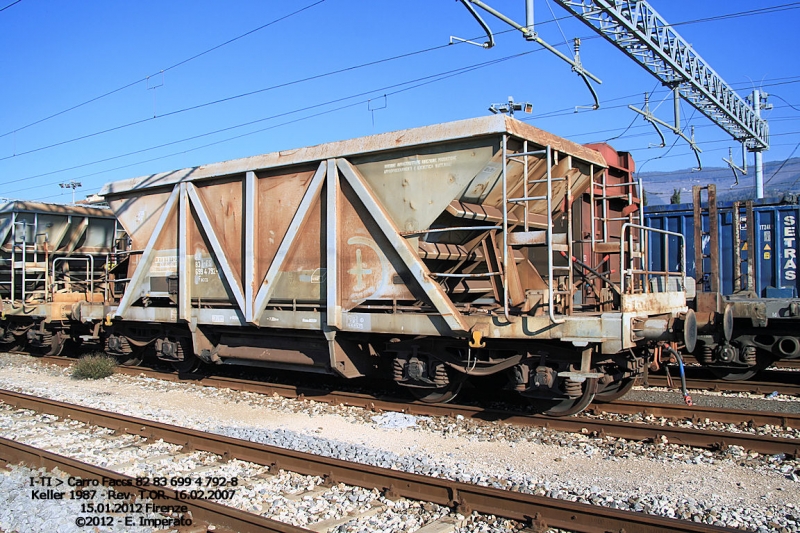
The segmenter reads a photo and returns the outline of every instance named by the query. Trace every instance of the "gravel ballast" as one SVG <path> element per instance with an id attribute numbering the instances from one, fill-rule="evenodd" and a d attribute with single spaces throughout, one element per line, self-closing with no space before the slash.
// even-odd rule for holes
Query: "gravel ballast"
<path id="1" fill-rule="evenodd" d="M 646 444 L 612 438 L 447 418 L 380 416 L 362 409 L 217 389 L 147 378 L 118 375 L 94 382 L 70 380 L 68 369 L 42 364 L 26 356 L 0 353 L 0 387 L 21 392 L 216 433 L 362 463 L 577 501 L 757 531 L 799 531 L 800 464 L 784 457 L 763 456 L 732 447 L 722 452 L 703 451 L 665 443 Z M 4 491 L 0 495 L 0 508 L 18 496 Z M 471 528 L 469 521 L 461 531 L 483 531 L 486 523 Z M 798 428 L 780 428 L 781 435 L 792 434 Z M 407 523 L 409 532 L 425 524 Z M 364 531 L 374 530 L 379 524 L 371 523 Z M 693 392 L 697 404 L 701 395 Z"/>

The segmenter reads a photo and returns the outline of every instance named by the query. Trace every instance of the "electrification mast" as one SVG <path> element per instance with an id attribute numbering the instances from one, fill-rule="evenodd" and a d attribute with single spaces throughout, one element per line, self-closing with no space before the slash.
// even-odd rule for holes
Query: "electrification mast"
<path id="1" fill-rule="evenodd" d="M 642 0 L 554 0 L 561 6 L 576 16 L 611 43 L 637 62 L 708 118 L 727 132 L 755 155 L 756 191 L 757 198 L 763 198 L 763 173 L 762 152 L 769 149 L 769 134 L 767 121 L 761 117 L 761 110 L 767 108 L 765 101 L 767 95 L 756 90 L 752 94 L 749 103 L 735 92 L 647 2 Z"/>

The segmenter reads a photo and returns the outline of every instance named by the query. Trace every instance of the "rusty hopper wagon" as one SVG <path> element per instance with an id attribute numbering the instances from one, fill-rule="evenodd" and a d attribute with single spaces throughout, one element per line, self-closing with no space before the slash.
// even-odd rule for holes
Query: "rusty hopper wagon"
<path id="1" fill-rule="evenodd" d="M 490 116 L 268 154 L 110 183 L 101 191 L 131 239 L 125 295 L 109 312 L 108 345 L 124 358 L 148 351 L 186 371 L 200 362 L 238 364 L 337 374 L 346 377 L 389 375 L 423 401 L 446 401 L 453 397 L 466 379 L 493 375 L 505 379 L 506 386 L 545 403 L 551 414 L 569 414 L 583 409 L 597 395 L 618 395 L 629 387 L 662 342 L 682 342 L 694 332 L 687 312 L 685 267 L 676 272 L 646 273 L 641 248 L 655 232 L 643 228 L 629 157 L 603 145 L 593 149 L 575 144 L 508 117 Z"/>
<path id="2" fill-rule="evenodd" d="M 100 345 L 105 302 L 113 299 L 107 280 L 120 231 L 114 216 L 108 209 L 16 201 L 0 204 L 0 350 L 26 349 L 35 354 L 59 354 L 69 339 L 81 344 L 91 342 Z"/>

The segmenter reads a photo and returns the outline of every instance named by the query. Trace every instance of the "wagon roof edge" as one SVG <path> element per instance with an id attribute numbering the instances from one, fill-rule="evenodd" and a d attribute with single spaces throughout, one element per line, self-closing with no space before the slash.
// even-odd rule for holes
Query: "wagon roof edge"
<path id="1" fill-rule="evenodd" d="M 544 145 L 549 145 L 558 150 L 603 168 L 608 164 L 599 152 L 505 115 L 493 115 L 389 132 L 257 155 L 121 180 L 105 184 L 99 193 L 100 196 L 111 196 L 129 191 L 168 186 L 180 182 L 211 178 L 246 172 L 325 160 L 330 158 L 363 155 L 420 145 L 430 144 L 494 134 L 506 133 Z"/>
<path id="2" fill-rule="evenodd" d="M 0 202 L 0 213 L 25 212 L 33 212 L 45 214 L 73 215 L 98 217 L 107 218 L 115 218 L 110 209 L 76 205 L 71 205 L 19 200 L 14 200 L 7 202 Z"/>

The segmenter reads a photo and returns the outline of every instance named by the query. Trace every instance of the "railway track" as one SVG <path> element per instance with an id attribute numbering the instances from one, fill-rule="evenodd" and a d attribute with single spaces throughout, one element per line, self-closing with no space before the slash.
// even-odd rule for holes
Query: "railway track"
<path id="1" fill-rule="evenodd" d="M 623 415 L 639 414 L 673 421 L 680 420 L 695 422 L 709 419 L 728 424 L 750 424 L 754 426 L 800 427 L 800 415 L 789 413 L 773 413 L 761 411 L 748 411 L 673 404 L 644 404 L 621 401 L 605 404 L 596 404 L 588 411 L 592 416 L 556 418 L 518 411 L 452 404 L 432 404 L 402 401 L 395 398 L 384 398 L 373 395 L 343 391 L 333 391 L 300 386 L 205 375 L 185 376 L 138 367 L 122 367 L 117 371 L 129 375 L 145 375 L 153 378 L 177 381 L 194 378 L 197 385 L 270 395 L 276 394 L 289 398 L 307 398 L 334 405 L 344 405 L 364 408 L 378 412 L 392 411 L 424 416 L 464 417 L 472 420 L 497 421 L 513 425 L 539 427 L 575 433 L 590 433 L 638 441 L 665 442 L 713 450 L 725 449 L 730 446 L 739 446 L 747 450 L 769 455 L 780 454 L 800 458 L 800 439 L 778 437 L 753 433 L 739 433 L 667 424 L 608 420 L 597 416 L 603 413 Z M 65 367 L 71 361 L 63 358 L 46 358 Z"/>
<path id="2" fill-rule="evenodd" d="M 800 359 L 782 359 L 774 362 L 767 370 L 781 370 L 785 369 L 796 370 L 800 370 Z M 684 363 L 691 365 L 695 365 L 699 364 L 697 360 L 694 356 L 690 355 L 683 355 Z"/>
<path id="3" fill-rule="evenodd" d="M 699 376 L 700 377 L 687 377 L 686 383 L 689 389 L 722 392 L 740 392 L 766 395 L 775 392 L 787 395 L 800 396 L 800 383 L 788 383 L 776 381 L 727 381 Z M 670 379 L 662 374 L 648 374 L 644 386 L 661 387 L 670 387 Z M 672 375 L 671 382 L 679 384 L 679 379 L 676 371 Z M 800 373 L 793 372 L 798 375 L 796 379 L 800 379 Z"/>
<path id="4" fill-rule="evenodd" d="M 596 506 L 407 473 L 298 452 L 178 427 L 146 420 L 7 391 L 0 391 L 0 400 L 7 405 L 114 430 L 117 434 L 138 436 L 151 442 L 159 440 L 180 445 L 184 450 L 209 452 L 228 460 L 238 460 L 265 466 L 273 473 L 283 470 L 324 478 L 329 485 L 341 483 L 379 491 L 389 498 L 408 498 L 456 509 L 460 514 L 469 515 L 473 511 L 525 522 L 536 531 L 544 531 L 549 527 L 575 531 L 678 532 L 721 531 L 736 531 L 731 529 Z M 54 454 L 0 440 L 0 455 L 3 459 L 22 460 L 33 465 L 71 469 L 79 476 L 119 477 L 119 473 L 90 468 Z M 256 524 L 253 517 L 234 512 L 236 523 L 232 517 L 225 526 L 237 531 L 307 531 L 302 529 L 285 528 L 269 523 Z M 198 507 L 197 516 L 210 521 L 217 521 L 219 510 L 204 500 L 192 500 Z M 315 531 L 328 530 L 317 527 Z"/>
<path id="5" fill-rule="evenodd" d="M 136 479 L 128 476 L 38 448 L 0 437 L 0 458 L 4 464 L 25 464 L 34 468 L 43 468 L 49 473 L 57 469 L 83 481 L 89 480 L 88 486 L 101 486 L 121 495 L 125 494 L 125 505 L 137 498 L 141 498 L 140 487 L 136 487 Z M 158 494 L 159 506 L 185 507 L 190 518 L 183 521 L 207 531 L 212 524 L 213 529 L 222 533 L 231 532 L 258 531 L 274 533 L 309 533 L 310 530 L 289 525 L 250 513 L 246 513 L 211 501 L 181 497 L 178 491 L 165 487 L 159 487 Z M 51 476 L 43 476 L 40 471 L 39 481 L 49 480 L 45 484 L 61 486 L 59 482 L 53 483 Z M 103 513 L 88 512 L 83 519 L 100 518 Z M 108 515 L 113 521 L 114 526 L 118 517 Z M 125 525 L 124 518 L 120 525 Z M 105 526 L 112 525 L 106 521 Z"/>

